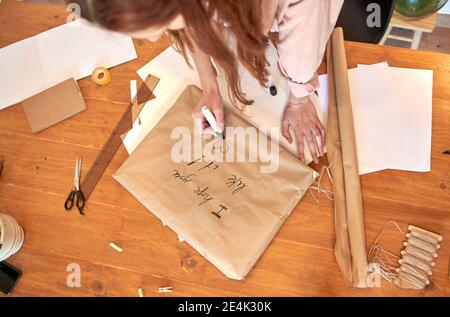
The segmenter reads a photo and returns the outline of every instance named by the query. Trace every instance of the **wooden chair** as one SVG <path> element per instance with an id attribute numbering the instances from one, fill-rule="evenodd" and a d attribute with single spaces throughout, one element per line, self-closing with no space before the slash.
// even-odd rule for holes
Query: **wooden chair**
<path id="1" fill-rule="evenodd" d="M 395 12 L 392 17 L 391 21 L 385 34 L 380 42 L 381 46 L 385 43 L 387 39 L 393 39 L 410 43 L 410 49 L 418 49 L 422 36 L 424 32 L 430 33 L 433 32 L 436 26 L 437 13 L 418 19 L 408 19 L 404 18 Z M 413 35 L 412 37 L 409 37 L 392 34 L 391 33 L 394 28 L 398 28 L 412 31 Z"/>

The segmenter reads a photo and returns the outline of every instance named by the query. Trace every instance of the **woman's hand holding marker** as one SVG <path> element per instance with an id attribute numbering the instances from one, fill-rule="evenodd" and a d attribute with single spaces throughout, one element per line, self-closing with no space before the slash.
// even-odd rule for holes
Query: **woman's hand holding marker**
<path id="1" fill-rule="evenodd" d="M 222 98 L 220 93 L 212 93 L 204 92 L 199 102 L 195 108 L 193 112 L 193 116 L 197 131 L 202 131 L 202 133 L 210 135 L 218 135 L 217 132 L 223 133 L 224 129 L 224 107 Z M 209 123 L 204 113 L 212 113 L 216 123 Z M 205 112 L 204 107 L 207 106 L 208 112 Z M 211 121 L 211 117 L 209 120 Z"/>

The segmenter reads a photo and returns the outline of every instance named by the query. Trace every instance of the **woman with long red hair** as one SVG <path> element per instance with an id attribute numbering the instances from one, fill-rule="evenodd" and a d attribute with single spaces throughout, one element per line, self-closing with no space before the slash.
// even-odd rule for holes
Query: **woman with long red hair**
<path id="1" fill-rule="evenodd" d="M 200 109 L 203 105 L 207 104 L 216 117 L 219 128 L 223 128 L 223 104 L 212 60 L 224 71 L 232 98 L 243 104 L 251 104 L 252 100 L 247 99 L 240 84 L 238 68 L 240 63 L 262 86 L 267 86 L 268 73 L 265 53 L 269 39 L 269 31 L 273 28 L 278 31 L 277 49 L 279 70 L 286 80 L 290 91 L 288 102 L 284 110 L 281 126 L 283 135 L 291 144 L 292 140 L 291 132 L 295 133 L 300 159 L 304 160 L 304 138 L 316 163 L 323 154 L 325 143 L 325 131 L 317 116 L 314 105 L 309 97 L 318 87 L 317 70 L 322 60 L 327 40 L 333 28 L 344 0 L 135 0 L 131 1 L 117 0 L 79 0 L 83 17 L 105 28 L 127 34 L 133 37 L 156 40 L 165 33 L 169 34 L 174 45 L 182 52 L 190 51 L 200 78 L 203 95 L 193 114 L 205 129 L 207 124 Z M 235 47 L 231 48 L 225 35 L 231 33 L 237 41 Z"/>

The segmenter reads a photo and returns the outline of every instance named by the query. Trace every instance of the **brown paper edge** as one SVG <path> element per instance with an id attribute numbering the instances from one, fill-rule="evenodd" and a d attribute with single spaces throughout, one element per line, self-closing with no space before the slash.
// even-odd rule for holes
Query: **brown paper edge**
<path id="1" fill-rule="evenodd" d="M 333 62 L 331 54 L 331 43 L 327 44 L 327 63 L 328 79 L 329 83 L 328 87 L 329 101 L 328 108 L 327 131 L 327 154 L 330 170 L 333 177 L 334 202 L 335 218 L 335 233 L 336 237 L 335 246 L 335 256 L 340 270 L 346 283 L 350 285 L 353 284 L 350 246 L 348 232 L 345 192 L 342 157 L 340 141 L 339 124 L 337 113 L 336 101 L 334 85 Z"/>
<path id="2" fill-rule="evenodd" d="M 337 261 L 345 280 L 356 287 L 367 287 L 367 258 L 362 196 L 360 182 L 357 158 L 352 109 L 348 79 L 346 55 L 342 28 L 336 28 L 332 33 L 328 51 L 329 52 L 328 71 L 331 76 L 329 80 L 330 100 L 327 149 L 334 181 L 335 201 L 335 209 L 336 245 L 335 252 Z"/>

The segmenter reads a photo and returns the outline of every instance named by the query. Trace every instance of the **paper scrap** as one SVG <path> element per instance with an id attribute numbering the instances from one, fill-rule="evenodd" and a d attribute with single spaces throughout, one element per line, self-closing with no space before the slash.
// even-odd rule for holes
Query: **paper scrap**
<path id="1" fill-rule="evenodd" d="M 137 81 L 135 80 L 130 80 L 130 100 L 132 101 L 136 95 L 137 93 Z"/>
<path id="2" fill-rule="evenodd" d="M 109 245 L 111 247 L 117 251 L 117 252 L 122 253 L 123 251 L 123 249 L 114 243 L 112 242 L 110 242 Z"/>
<path id="3" fill-rule="evenodd" d="M 158 293 L 172 293 L 173 291 L 172 292 L 172 287 L 161 287 L 158 289 Z"/>
<path id="4" fill-rule="evenodd" d="M 141 288 L 138 288 L 138 297 L 144 297 L 144 296 L 143 292 Z"/>

